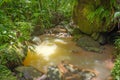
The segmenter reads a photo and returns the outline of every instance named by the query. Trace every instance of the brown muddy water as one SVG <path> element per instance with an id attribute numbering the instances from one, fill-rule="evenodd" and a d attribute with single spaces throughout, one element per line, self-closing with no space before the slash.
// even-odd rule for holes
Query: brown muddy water
<path id="1" fill-rule="evenodd" d="M 113 66 L 113 63 L 111 61 L 111 55 L 113 52 L 114 51 L 113 46 L 109 45 L 105 45 L 104 47 L 106 48 L 102 51 L 102 53 L 89 52 L 84 50 L 81 48 L 77 46 L 75 42 L 73 42 L 71 38 L 58 38 L 42 36 L 40 38 L 42 39 L 42 43 L 39 45 L 35 45 L 35 49 L 36 53 L 33 53 L 28 51 L 27 56 L 24 61 L 25 62 L 23 62 L 25 66 L 32 66 L 43 72 L 46 72 L 47 67 L 50 65 L 55 65 L 59 64 L 62 60 L 65 60 L 72 64 L 76 65 L 82 68 L 89 69 L 93 70 L 97 72 L 97 76 L 96 80 L 107 80 L 107 79 L 110 75 L 111 70 Z"/>

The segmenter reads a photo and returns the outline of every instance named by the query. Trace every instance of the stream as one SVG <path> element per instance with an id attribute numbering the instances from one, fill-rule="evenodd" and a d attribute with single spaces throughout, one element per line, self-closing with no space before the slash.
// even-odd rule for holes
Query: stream
<path id="1" fill-rule="evenodd" d="M 109 45 L 105 45 L 103 50 L 102 53 L 98 53 L 86 51 L 79 47 L 78 47 L 74 41 L 72 41 L 72 38 L 58 38 L 46 36 L 42 35 L 44 36 L 40 36 L 40 38 L 42 42 L 38 45 L 34 45 L 36 53 L 28 52 L 26 57 L 23 63 L 26 66 L 32 66 L 43 72 L 46 72 L 48 66 L 53 65 L 58 65 L 63 59 L 71 64 L 78 66 L 82 68 L 89 69 L 96 71 L 97 75 L 96 80 L 107 80 L 110 75 L 111 70 L 113 66 L 113 64 L 111 60 L 111 54 L 112 54 L 114 50 L 113 46 Z"/>

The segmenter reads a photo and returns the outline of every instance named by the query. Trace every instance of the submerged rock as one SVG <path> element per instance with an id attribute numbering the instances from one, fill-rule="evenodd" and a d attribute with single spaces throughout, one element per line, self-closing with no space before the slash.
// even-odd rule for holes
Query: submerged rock
<path id="1" fill-rule="evenodd" d="M 83 71 L 79 74 L 81 75 L 81 80 L 92 80 L 92 78 L 96 76 L 93 72 L 89 71 Z"/>
<path id="2" fill-rule="evenodd" d="M 17 67 L 15 70 L 18 75 L 17 75 L 19 79 L 20 77 L 20 80 L 34 80 L 34 79 L 39 77 L 43 75 L 43 73 L 32 67 L 31 67 L 19 66 L 21 67 Z M 21 76 L 19 75 L 22 74 Z"/>

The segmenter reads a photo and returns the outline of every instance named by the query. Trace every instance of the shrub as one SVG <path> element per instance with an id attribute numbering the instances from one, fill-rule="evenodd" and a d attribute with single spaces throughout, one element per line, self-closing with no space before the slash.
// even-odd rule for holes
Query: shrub
<path id="1" fill-rule="evenodd" d="M 115 65 L 114 68 L 112 69 L 112 74 L 115 80 L 120 80 L 120 38 L 119 38 L 115 40 L 115 49 L 116 49 L 116 52 L 114 53 L 114 55 L 116 57 Z M 116 54 L 115 54 L 116 53 Z"/>
<path id="2" fill-rule="evenodd" d="M 114 45 L 115 43 L 116 54 L 113 55 L 116 56 L 120 54 L 120 38 L 118 38 L 117 40 L 116 38 Z"/>
<path id="3" fill-rule="evenodd" d="M 14 76 L 13 76 L 11 71 L 6 67 L 2 65 L 0 65 L 0 79 L 3 80 L 16 80 L 18 79 Z"/>
<path id="4" fill-rule="evenodd" d="M 16 48 L 12 46 L 8 46 L 7 44 L 7 48 L 5 45 L 4 47 L 0 49 L 0 63 L 1 65 L 5 65 L 7 67 L 12 70 L 17 66 L 22 64 L 22 56 L 20 55 L 19 54 Z"/>
<path id="5" fill-rule="evenodd" d="M 119 55 L 116 60 L 115 65 L 112 71 L 112 74 L 114 78 L 114 80 L 120 80 L 120 55 Z"/>

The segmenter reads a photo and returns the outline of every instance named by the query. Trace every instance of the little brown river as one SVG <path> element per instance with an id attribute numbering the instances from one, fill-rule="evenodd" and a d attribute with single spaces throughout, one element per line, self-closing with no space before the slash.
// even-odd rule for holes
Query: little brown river
<path id="1" fill-rule="evenodd" d="M 59 64 L 62 60 L 65 60 L 74 65 L 76 65 L 82 68 L 89 69 L 93 70 L 97 72 L 97 76 L 96 80 L 107 80 L 107 79 L 110 75 L 111 70 L 113 66 L 113 64 L 111 60 L 111 55 L 113 52 L 114 51 L 113 46 L 109 45 L 105 45 L 104 47 L 105 49 L 101 52 L 103 53 L 98 53 L 86 51 L 81 48 L 75 45 L 77 44 L 70 39 L 72 38 L 58 38 L 42 36 L 40 37 L 42 41 L 40 45 L 35 45 L 35 49 L 36 53 L 33 53 L 28 51 L 27 55 L 23 63 L 24 63 L 25 66 L 32 66 L 43 72 L 45 72 L 48 66 L 51 65 L 55 65 Z"/>

